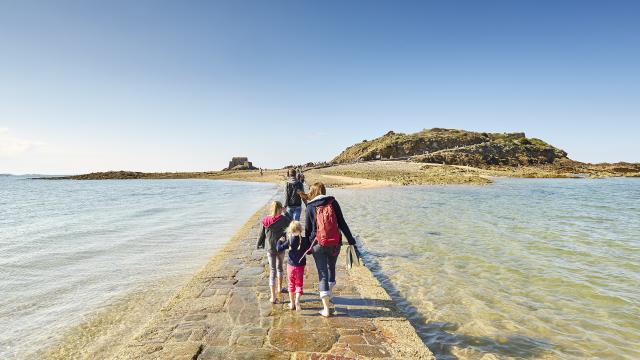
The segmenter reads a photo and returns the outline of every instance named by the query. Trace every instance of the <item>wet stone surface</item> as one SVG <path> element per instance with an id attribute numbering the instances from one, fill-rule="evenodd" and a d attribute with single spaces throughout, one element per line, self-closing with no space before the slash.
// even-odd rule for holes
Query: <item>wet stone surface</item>
<path id="1" fill-rule="evenodd" d="M 144 330 L 130 341 L 116 359 L 367 359 L 371 358 L 432 359 L 432 355 L 419 338 L 407 320 L 403 318 L 395 305 L 365 266 L 346 271 L 342 255 L 338 260 L 337 283 L 333 290 L 333 303 L 335 314 L 329 318 L 320 317 L 321 302 L 318 297 L 317 274 L 313 258 L 309 256 L 305 274 L 304 295 L 301 303 L 302 311 L 291 311 L 288 307 L 288 294 L 281 294 L 281 301 L 276 305 L 269 303 L 268 271 L 265 251 L 254 249 L 259 227 L 246 225 L 228 245 L 151 319 Z M 258 215 L 249 220 L 257 224 Z"/>

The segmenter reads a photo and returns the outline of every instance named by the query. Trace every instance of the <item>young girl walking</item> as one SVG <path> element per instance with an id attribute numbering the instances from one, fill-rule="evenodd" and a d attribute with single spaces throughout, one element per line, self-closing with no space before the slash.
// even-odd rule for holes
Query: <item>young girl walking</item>
<path id="1" fill-rule="evenodd" d="M 287 269 L 288 277 L 288 289 L 290 302 L 288 307 L 292 310 L 301 310 L 300 302 L 300 298 L 303 294 L 304 276 L 304 272 L 306 264 L 306 254 L 311 245 L 307 237 L 301 236 L 302 230 L 301 224 L 297 221 L 292 221 L 287 230 L 288 237 L 286 241 L 277 243 L 277 251 L 283 251 L 289 248 Z"/>
<path id="2" fill-rule="evenodd" d="M 271 205 L 270 210 L 270 214 L 262 219 L 261 223 L 262 227 L 257 242 L 257 249 L 266 248 L 267 252 L 267 256 L 270 268 L 269 284 L 271 293 L 270 296 L 270 301 L 275 304 L 278 300 L 283 281 L 283 262 L 285 254 L 283 250 L 278 250 L 277 246 L 281 239 L 285 237 L 286 230 L 292 220 L 286 214 L 282 214 L 284 210 L 281 202 L 275 201 Z"/>

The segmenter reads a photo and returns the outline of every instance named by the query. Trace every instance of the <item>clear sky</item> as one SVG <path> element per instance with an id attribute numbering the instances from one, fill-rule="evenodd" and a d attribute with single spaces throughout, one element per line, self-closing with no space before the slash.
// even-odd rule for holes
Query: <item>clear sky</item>
<path id="1" fill-rule="evenodd" d="M 573 159 L 584 161 L 640 161 L 640 1 L 476 1 L 156 1 L 61 1 L 0 0 L 0 173 L 45 173 L 62 174 L 109 170 L 175 171 L 221 169 L 233 155 L 247 156 L 259 167 L 277 167 L 292 163 L 329 160 L 350 144 L 382 135 L 387 131 L 412 132 L 435 126 L 497 132 L 523 131 L 566 150 Z"/>

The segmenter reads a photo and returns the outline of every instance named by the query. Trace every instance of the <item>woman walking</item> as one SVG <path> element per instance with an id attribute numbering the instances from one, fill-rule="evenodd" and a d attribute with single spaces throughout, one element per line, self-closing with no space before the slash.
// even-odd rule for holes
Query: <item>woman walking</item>
<path id="1" fill-rule="evenodd" d="M 344 218 L 339 205 L 333 196 L 326 196 L 326 189 L 323 183 L 317 182 L 311 186 L 309 194 L 302 196 L 308 199 L 306 210 L 305 233 L 313 245 L 313 255 L 318 272 L 320 296 L 324 309 L 319 313 L 326 317 L 331 316 L 329 307 L 331 296 L 331 290 L 336 283 L 335 274 L 336 263 L 342 242 L 341 232 L 345 235 L 349 244 L 355 247 L 356 243 Z"/>
<path id="2" fill-rule="evenodd" d="M 271 293 L 270 296 L 270 301 L 275 304 L 279 297 L 283 283 L 283 277 L 284 271 L 283 266 L 285 251 L 277 251 L 277 245 L 280 240 L 284 241 L 284 237 L 291 220 L 286 214 L 282 214 L 284 209 L 280 202 L 274 201 L 271 205 L 270 210 L 270 214 L 262 219 L 261 223 L 262 227 L 258 238 L 257 245 L 258 249 L 266 247 L 268 260 L 270 268 L 269 284 Z"/>

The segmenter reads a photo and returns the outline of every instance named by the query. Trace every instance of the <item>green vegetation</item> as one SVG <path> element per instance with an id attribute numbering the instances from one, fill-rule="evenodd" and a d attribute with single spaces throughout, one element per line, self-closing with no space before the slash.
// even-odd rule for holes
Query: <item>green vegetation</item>
<path id="1" fill-rule="evenodd" d="M 507 165 L 511 166 L 544 164 L 551 163 L 560 158 L 566 158 L 566 152 L 556 148 L 539 139 L 526 137 L 524 133 L 481 133 L 455 129 L 432 128 L 411 134 L 396 133 L 391 131 L 383 136 L 370 141 L 364 141 L 348 148 L 331 161 L 335 164 L 374 160 L 403 159 L 420 162 L 429 162 L 459 165 L 481 166 L 490 165 Z"/>

